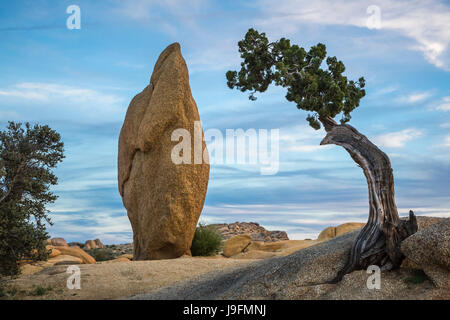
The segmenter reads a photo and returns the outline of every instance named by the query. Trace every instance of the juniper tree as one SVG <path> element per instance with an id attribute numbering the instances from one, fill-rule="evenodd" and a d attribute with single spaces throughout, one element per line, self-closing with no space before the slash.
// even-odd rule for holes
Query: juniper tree
<path id="1" fill-rule="evenodd" d="M 238 89 L 243 92 L 249 91 L 249 100 L 256 100 L 255 93 L 266 91 L 271 84 L 287 88 L 286 99 L 296 104 L 297 108 L 308 112 L 306 119 L 311 127 L 317 130 L 323 126 L 327 133 L 320 145 L 334 144 L 343 147 L 357 164 L 362 168 L 368 184 L 369 194 L 369 216 L 368 221 L 354 241 L 347 264 L 338 274 L 335 281 L 339 281 L 345 274 L 357 269 L 362 269 L 374 264 L 388 270 L 398 267 L 404 258 L 399 248 L 400 241 L 417 231 L 417 223 L 414 214 L 410 211 L 409 221 L 400 220 L 395 202 L 393 172 L 387 155 L 349 124 L 353 110 L 359 106 L 361 100 L 365 95 L 365 81 L 363 76 L 356 81 L 350 80 L 344 75 L 345 69 L 344 63 L 335 57 L 327 57 L 326 46 L 321 43 L 311 47 L 308 51 L 284 38 L 270 42 L 264 33 L 249 28 L 244 39 L 238 42 L 239 51 L 242 59 L 240 71 L 228 71 L 226 75 L 228 87 Z M 340 124 L 333 119 L 340 117 Z"/>
<path id="2" fill-rule="evenodd" d="M 0 132 L 0 274 L 7 275 L 17 274 L 20 260 L 29 260 L 33 261 L 47 259 L 47 252 L 45 246 L 45 241 L 48 237 L 46 230 L 45 223 L 51 223 L 46 205 L 55 201 L 57 197 L 49 189 L 51 185 L 56 185 L 58 180 L 52 170 L 64 158 L 63 151 L 63 143 L 59 134 L 47 126 L 36 125 L 32 126 L 27 122 L 23 128 L 21 123 L 9 122 L 7 129 Z"/>

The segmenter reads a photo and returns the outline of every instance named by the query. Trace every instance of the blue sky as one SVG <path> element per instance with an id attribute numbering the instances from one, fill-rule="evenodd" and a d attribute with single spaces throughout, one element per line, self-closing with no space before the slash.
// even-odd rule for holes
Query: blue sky
<path id="1" fill-rule="evenodd" d="M 349 78 L 366 77 L 367 94 L 353 114 L 350 124 L 366 135 L 390 156 L 395 175 L 396 199 L 400 214 L 404 215 L 411 209 L 419 215 L 450 216 L 450 3 L 446 1 L 344 1 L 262 0 L 241 2 L 235 1 L 151 1 L 41 1 L 1 1 L 0 7 L 0 123 L 3 128 L 8 120 L 46 123 L 61 133 L 66 147 L 66 158 L 56 171 L 61 183 L 53 189 L 60 197 L 50 208 L 54 226 L 49 229 L 51 236 L 61 236 L 72 242 L 100 237 L 105 243 L 131 242 L 131 228 L 117 188 L 117 145 L 119 132 L 130 100 L 147 85 L 158 55 L 170 43 L 179 42 L 190 72 L 191 89 L 198 106 L 204 129 L 280 129 L 280 166 L 277 175 L 265 176 L 250 165 L 212 165 L 208 192 L 201 220 L 208 223 L 244 221 L 255 221 L 270 229 L 286 230 L 292 239 L 312 238 L 328 226 L 350 221 L 366 222 L 368 212 L 367 186 L 362 172 L 343 149 L 336 146 L 318 146 L 325 133 L 308 127 L 305 118 L 307 114 L 285 100 L 283 88 L 271 88 L 252 103 L 242 92 L 228 90 L 224 73 L 240 66 L 237 43 L 251 26 L 265 32 L 271 41 L 285 36 L 306 49 L 319 42 L 327 44 L 328 55 L 336 56 L 345 63 Z M 81 8 L 81 30 L 68 30 L 66 8 L 74 3 Z M 371 4 L 380 9 L 380 28 L 369 28 L 368 19 L 373 16 Z"/>

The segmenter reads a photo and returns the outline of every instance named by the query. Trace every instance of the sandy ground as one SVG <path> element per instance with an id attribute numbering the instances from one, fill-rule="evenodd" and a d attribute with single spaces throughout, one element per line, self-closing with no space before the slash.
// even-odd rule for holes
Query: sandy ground
<path id="1" fill-rule="evenodd" d="M 178 259 L 166 260 L 106 263 L 91 265 L 84 264 L 79 266 L 81 271 L 81 289 L 68 290 L 67 281 L 71 274 L 66 273 L 68 266 L 62 265 L 47 268 L 38 273 L 32 275 L 22 276 L 9 282 L 8 289 L 15 288 L 16 293 L 15 298 L 20 299 L 120 299 L 140 294 L 147 293 L 160 288 L 180 281 L 192 279 L 212 271 L 231 269 L 256 261 L 249 259 L 229 259 L 218 257 L 205 258 L 195 257 L 183 257 Z M 45 288 L 51 288 L 41 295 L 32 295 L 39 286 Z"/>

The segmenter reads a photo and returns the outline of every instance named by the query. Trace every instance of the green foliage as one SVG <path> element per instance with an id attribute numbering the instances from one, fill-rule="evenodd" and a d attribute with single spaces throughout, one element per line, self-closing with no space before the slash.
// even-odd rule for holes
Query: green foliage
<path id="1" fill-rule="evenodd" d="M 34 296 L 42 296 L 48 293 L 54 289 L 49 285 L 48 287 L 44 287 L 40 286 L 35 287 L 32 291 L 29 292 L 29 295 Z"/>
<path id="2" fill-rule="evenodd" d="M 88 253 L 97 261 L 103 261 L 112 260 L 116 258 L 112 250 L 107 248 L 95 248 L 97 249 L 84 250 Z"/>
<path id="3" fill-rule="evenodd" d="M 413 275 L 412 276 L 405 279 L 404 282 L 407 284 L 419 284 L 424 282 L 429 279 L 425 273 L 421 270 L 420 270 L 417 269 L 413 271 Z"/>
<path id="4" fill-rule="evenodd" d="M 47 215 L 46 204 L 54 202 L 58 197 L 49 191 L 50 185 L 57 185 L 57 178 L 51 170 L 64 158 L 63 151 L 63 144 L 60 140 L 60 135 L 46 126 L 36 125 L 32 126 L 27 122 L 23 128 L 21 123 L 9 122 L 7 129 L 0 132 L 0 263 L 0 274 L 7 275 L 13 275 L 18 273 L 18 263 L 21 259 L 34 261 L 47 259 L 48 253 L 45 247 L 45 242 L 48 237 L 45 227 L 45 223 L 52 223 Z"/>
<path id="5" fill-rule="evenodd" d="M 191 248 L 191 252 L 193 256 L 209 256 L 214 255 L 219 253 L 221 249 L 221 243 L 222 239 L 221 237 L 214 228 L 210 227 L 200 224 L 196 230 L 194 236 Z"/>
<path id="6" fill-rule="evenodd" d="M 325 44 L 319 43 L 308 51 L 297 45 L 291 45 L 290 40 L 283 38 L 274 42 L 270 42 L 264 33 L 260 33 L 253 29 L 249 29 L 244 39 L 238 42 L 239 51 L 243 60 L 240 71 L 228 71 L 226 75 L 228 88 L 236 88 L 243 92 L 250 91 L 249 100 L 256 100 L 255 92 L 265 92 L 271 83 L 287 88 L 286 100 L 295 102 L 298 108 L 311 112 L 306 119 L 314 129 L 321 129 L 319 119 L 329 117 L 333 118 L 342 113 L 341 123 L 348 122 L 351 118 L 350 114 L 359 104 L 360 100 L 365 94 L 365 81 L 362 77 L 356 82 L 342 75 L 345 70 L 344 64 L 335 57 L 326 57 L 327 53 Z M 325 59 L 327 68 L 321 68 Z"/>

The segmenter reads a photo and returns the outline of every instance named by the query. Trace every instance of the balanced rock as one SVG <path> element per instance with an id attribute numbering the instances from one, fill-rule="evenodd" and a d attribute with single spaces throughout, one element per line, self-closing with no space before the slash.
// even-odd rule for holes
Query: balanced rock
<path id="1" fill-rule="evenodd" d="M 204 140 L 197 107 L 190 90 L 188 69 L 177 42 L 164 49 L 156 63 L 148 86 L 140 93 L 133 98 L 128 108 L 119 139 L 118 168 L 118 186 L 133 229 L 134 249 L 134 260 L 143 260 L 176 258 L 189 253 L 198 220 L 202 210 L 206 194 L 209 176 L 209 157 Z M 176 149 L 180 144 L 189 146 L 191 148 Z M 183 135 L 180 139 L 180 133 L 189 133 L 190 137 Z"/>

